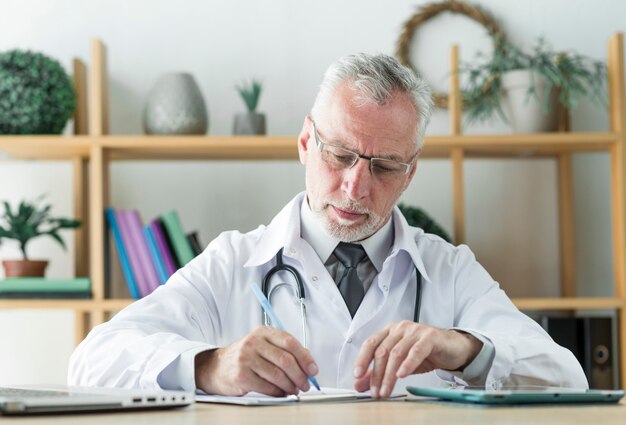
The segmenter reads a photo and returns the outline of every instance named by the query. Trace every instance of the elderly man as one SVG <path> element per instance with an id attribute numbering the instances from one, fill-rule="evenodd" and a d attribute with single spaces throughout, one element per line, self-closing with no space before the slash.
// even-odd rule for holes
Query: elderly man
<path id="1" fill-rule="evenodd" d="M 465 245 L 456 247 L 407 223 L 395 205 L 414 177 L 432 107 L 429 87 L 390 56 L 360 54 L 343 57 L 328 69 L 310 115 L 306 117 L 297 141 L 300 161 L 306 167 L 306 192 L 296 196 L 269 224 L 248 233 L 225 232 L 153 294 L 127 307 L 109 322 L 94 329 L 71 357 L 69 384 L 93 386 L 186 389 L 200 389 L 213 394 L 240 395 L 254 391 L 276 396 L 309 390 L 307 375 L 316 376 L 322 386 L 371 390 L 373 397 L 385 397 L 407 385 L 438 386 L 452 380 L 495 388 L 503 385 L 542 384 L 587 388 L 586 378 L 572 353 L 554 343 L 536 323 L 518 311 Z M 262 285 L 286 330 L 263 326 L 263 311 L 248 285 Z M 280 271 L 270 276 L 275 265 Z M 302 296 L 304 307 L 296 300 Z"/>

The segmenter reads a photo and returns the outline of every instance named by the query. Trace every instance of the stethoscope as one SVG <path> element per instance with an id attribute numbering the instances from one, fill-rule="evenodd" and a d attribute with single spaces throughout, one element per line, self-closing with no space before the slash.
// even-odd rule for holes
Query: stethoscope
<path id="1" fill-rule="evenodd" d="M 276 265 L 269 270 L 265 275 L 262 282 L 262 291 L 271 304 L 271 298 L 274 292 L 280 287 L 287 286 L 292 288 L 299 303 L 301 316 L 303 340 L 303 346 L 308 349 L 307 327 L 307 318 L 305 300 L 305 288 L 300 273 L 292 266 L 283 263 L 283 248 L 281 248 L 276 255 Z M 419 316 L 421 300 L 421 291 L 422 275 L 415 266 L 416 280 L 416 292 L 414 313 L 413 322 L 419 322 Z M 292 285 L 287 282 L 281 282 L 270 289 L 270 281 L 273 276 L 280 271 L 284 271 L 290 273 L 295 281 L 295 285 Z M 270 319 L 267 313 L 263 310 L 263 322 L 265 326 L 270 326 Z"/>

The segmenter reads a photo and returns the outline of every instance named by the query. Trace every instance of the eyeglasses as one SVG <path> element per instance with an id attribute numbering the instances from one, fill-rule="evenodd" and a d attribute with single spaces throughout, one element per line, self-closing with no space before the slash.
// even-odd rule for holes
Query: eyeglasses
<path id="1" fill-rule="evenodd" d="M 370 161 L 370 172 L 375 178 L 388 181 L 400 178 L 408 174 L 417 157 L 417 152 L 409 164 L 390 159 L 373 157 L 363 155 L 341 146 L 327 143 L 322 141 L 318 133 L 315 121 L 311 118 L 313 124 L 314 136 L 323 161 L 336 170 L 352 168 L 360 158 Z"/>

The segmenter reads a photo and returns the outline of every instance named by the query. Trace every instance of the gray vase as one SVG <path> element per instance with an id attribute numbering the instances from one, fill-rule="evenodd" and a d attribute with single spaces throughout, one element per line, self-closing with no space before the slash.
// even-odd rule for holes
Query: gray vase
<path id="1" fill-rule="evenodd" d="M 143 125 L 145 134 L 206 134 L 208 127 L 207 109 L 201 93 L 192 75 L 185 73 L 170 73 L 160 76 L 146 99 L 143 116 Z"/>
<path id="2" fill-rule="evenodd" d="M 266 122 L 264 114 L 253 112 L 248 112 L 246 113 L 237 113 L 235 116 L 233 128 L 233 134 L 238 135 L 262 135 L 266 134 Z"/>

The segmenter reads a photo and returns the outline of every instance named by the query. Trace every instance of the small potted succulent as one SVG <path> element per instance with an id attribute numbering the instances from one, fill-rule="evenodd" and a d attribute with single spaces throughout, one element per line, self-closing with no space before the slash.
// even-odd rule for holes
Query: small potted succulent
<path id="1" fill-rule="evenodd" d="M 575 107 L 581 98 L 586 97 L 602 105 L 606 105 L 606 67 L 604 63 L 573 52 L 559 52 L 551 50 L 545 40 L 539 39 L 532 51 L 526 52 L 516 47 L 499 34 L 494 34 L 494 50 L 492 58 L 486 59 L 482 53 L 477 54 L 477 64 L 461 66 L 459 72 L 467 77 L 467 82 L 462 92 L 467 121 L 483 121 L 496 114 L 506 122 L 511 123 L 515 132 L 555 131 L 558 126 L 558 110 L 563 107 L 567 111 Z"/>
<path id="2" fill-rule="evenodd" d="M 236 88 L 244 102 L 248 111 L 245 113 L 240 113 L 236 114 L 233 127 L 233 134 L 238 135 L 262 135 L 266 134 L 266 124 L 265 115 L 261 113 L 257 113 L 256 110 L 262 89 L 262 83 L 258 80 L 253 79 L 249 82 L 245 82 L 236 86 Z"/>
<path id="3" fill-rule="evenodd" d="M 0 215 L 0 243 L 5 239 L 12 239 L 18 242 L 23 258 L 22 260 L 2 260 L 6 277 L 31 276 L 44 276 L 45 271 L 48 261 L 44 260 L 31 260 L 27 254 L 27 244 L 33 239 L 40 236 L 50 236 L 55 240 L 65 249 L 65 244 L 59 233 L 60 229 L 68 229 L 80 227 L 80 221 L 67 218 L 55 218 L 50 216 L 51 205 L 40 205 L 43 195 L 34 202 L 22 201 L 14 212 L 7 201 L 3 201 L 4 211 Z"/>

